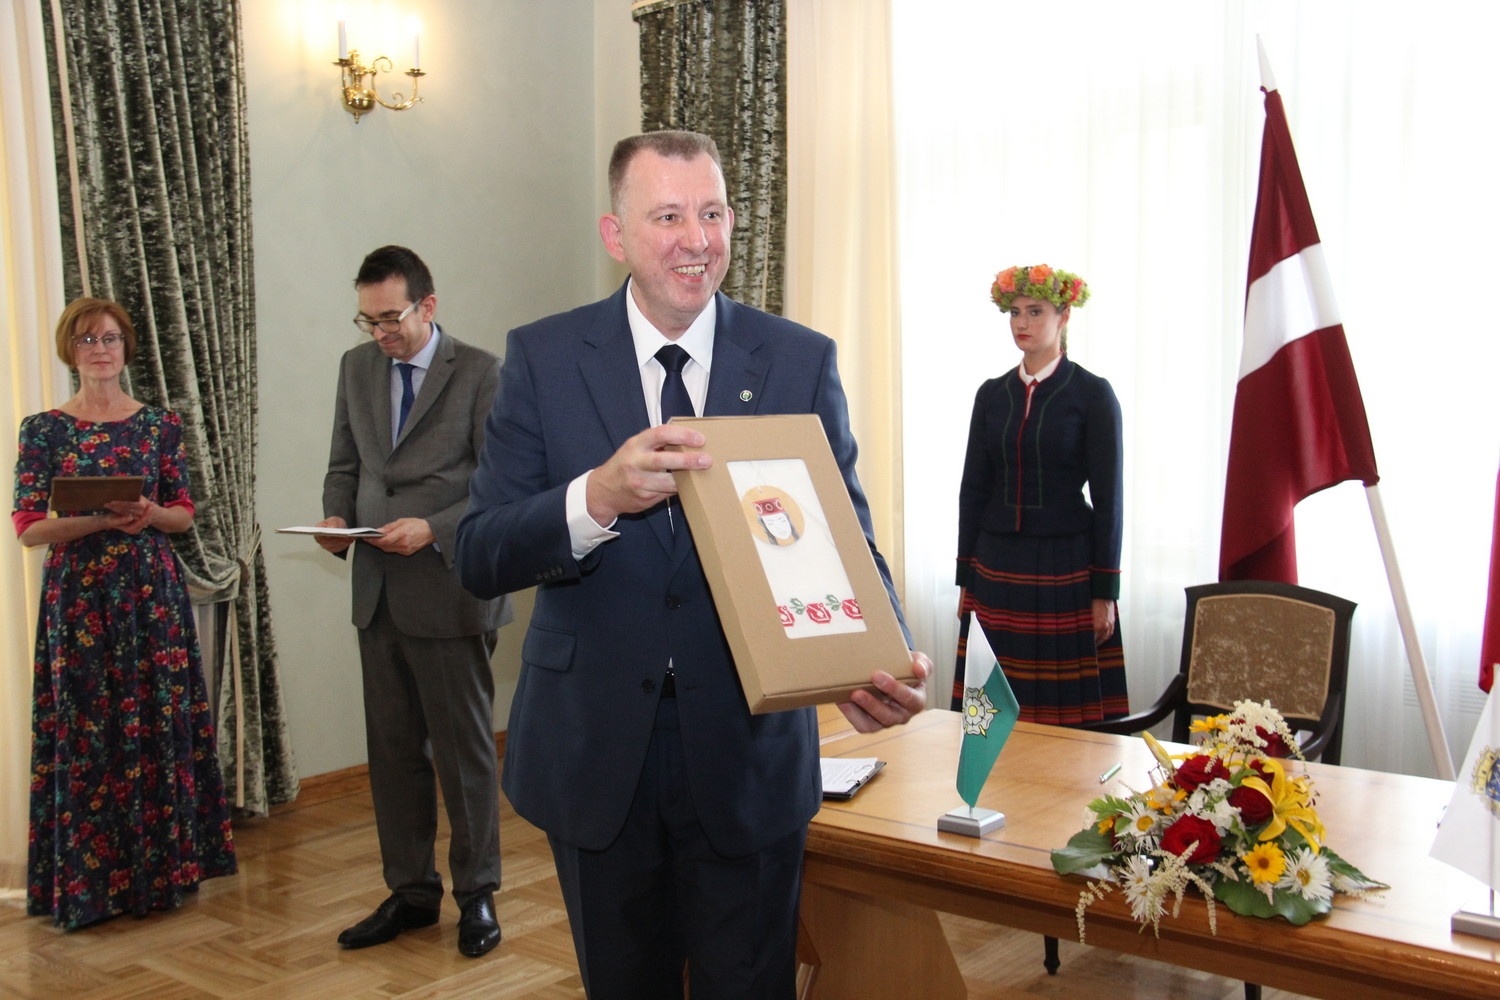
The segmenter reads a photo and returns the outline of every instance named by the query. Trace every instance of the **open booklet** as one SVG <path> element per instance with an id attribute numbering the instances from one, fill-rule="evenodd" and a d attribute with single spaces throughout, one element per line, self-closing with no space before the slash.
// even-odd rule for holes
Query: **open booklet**
<path id="1" fill-rule="evenodd" d="M 874 758 L 839 758 L 821 757 L 823 798 L 828 799 L 848 799 L 886 765 L 885 761 Z"/>
<path id="2" fill-rule="evenodd" d="M 384 533 L 380 529 L 364 527 L 346 528 L 307 526 L 294 526 L 277 529 L 277 533 L 337 536 L 354 538 L 383 537 Z"/>

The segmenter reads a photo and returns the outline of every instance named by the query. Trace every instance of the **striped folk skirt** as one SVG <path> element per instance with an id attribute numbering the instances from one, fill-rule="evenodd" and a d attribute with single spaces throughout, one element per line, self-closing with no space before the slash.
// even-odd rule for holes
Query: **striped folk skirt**
<path id="1" fill-rule="evenodd" d="M 1088 536 L 1042 537 L 985 533 L 981 534 L 964 612 L 977 612 L 977 618 L 1021 706 L 1020 720 L 1055 725 L 1068 725 L 1121 717 L 1130 711 L 1118 612 L 1115 631 L 1103 645 L 1096 648 L 1093 630 L 1089 543 Z"/>

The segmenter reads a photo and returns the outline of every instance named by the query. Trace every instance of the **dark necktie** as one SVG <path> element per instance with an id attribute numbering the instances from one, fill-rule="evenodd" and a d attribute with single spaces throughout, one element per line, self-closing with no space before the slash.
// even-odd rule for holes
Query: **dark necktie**
<path id="1" fill-rule="evenodd" d="M 654 356 L 666 371 L 661 391 L 660 406 L 660 422 L 665 424 L 674 416 L 696 416 L 692 401 L 685 385 L 682 371 L 690 357 L 684 349 L 674 343 L 660 348 Z M 671 520 L 671 502 L 669 498 L 667 505 L 669 520 L 675 535 L 675 522 Z"/>
<path id="2" fill-rule="evenodd" d="M 400 402 L 396 435 L 399 436 L 408 417 L 414 401 L 413 374 L 416 366 L 409 363 L 397 363 L 396 367 L 398 368 L 402 381 L 402 393 Z"/>
<path id="3" fill-rule="evenodd" d="M 666 423 L 674 416 L 696 416 L 692 401 L 684 382 L 682 371 L 690 357 L 684 349 L 674 343 L 661 348 L 654 356 L 666 371 L 661 391 L 660 408 L 661 423 Z"/>

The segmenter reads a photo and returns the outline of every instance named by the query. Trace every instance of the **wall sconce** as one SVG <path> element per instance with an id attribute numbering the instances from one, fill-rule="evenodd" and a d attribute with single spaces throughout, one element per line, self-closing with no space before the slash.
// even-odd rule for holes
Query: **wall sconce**
<path id="1" fill-rule="evenodd" d="M 350 50 L 347 45 L 346 22 L 338 21 L 339 59 L 334 62 L 341 69 L 341 102 L 344 109 L 353 115 L 356 125 L 362 115 L 373 111 L 376 105 L 396 111 L 408 110 L 422 100 L 417 93 L 420 78 L 426 74 L 420 67 L 420 31 L 413 28 L 413 65 L 403 74 L 412 78 L 412 93 L 408 98 L 399 92 L 392 93 L 390 101 L 382 99 L 376 90 L 375 77 L 379 72 L 391 72 L 395 65 L 387 56 L 378 56 L 368 64 L 363 63 L 357 50 Z"/>

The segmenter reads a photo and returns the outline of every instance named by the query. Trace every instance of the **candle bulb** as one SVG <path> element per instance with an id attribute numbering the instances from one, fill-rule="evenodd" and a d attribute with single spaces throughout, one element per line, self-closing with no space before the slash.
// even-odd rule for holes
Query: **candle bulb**
<path id="1" fill-rule="evenodd" d="M 341 60 L 348 58 L 348 53 L 346 27 L 346 22 L 341 20 L 337 24 L 338 34 L 339 57 Z"/>
<path id="2" fill-rule="evenodd" d="M 420 55 L 420 42 L 421 36 L 418 32 L 413 38 L 414 51 L 413 60 L 413 69 L 420 69 L 421 62 Z"/>

